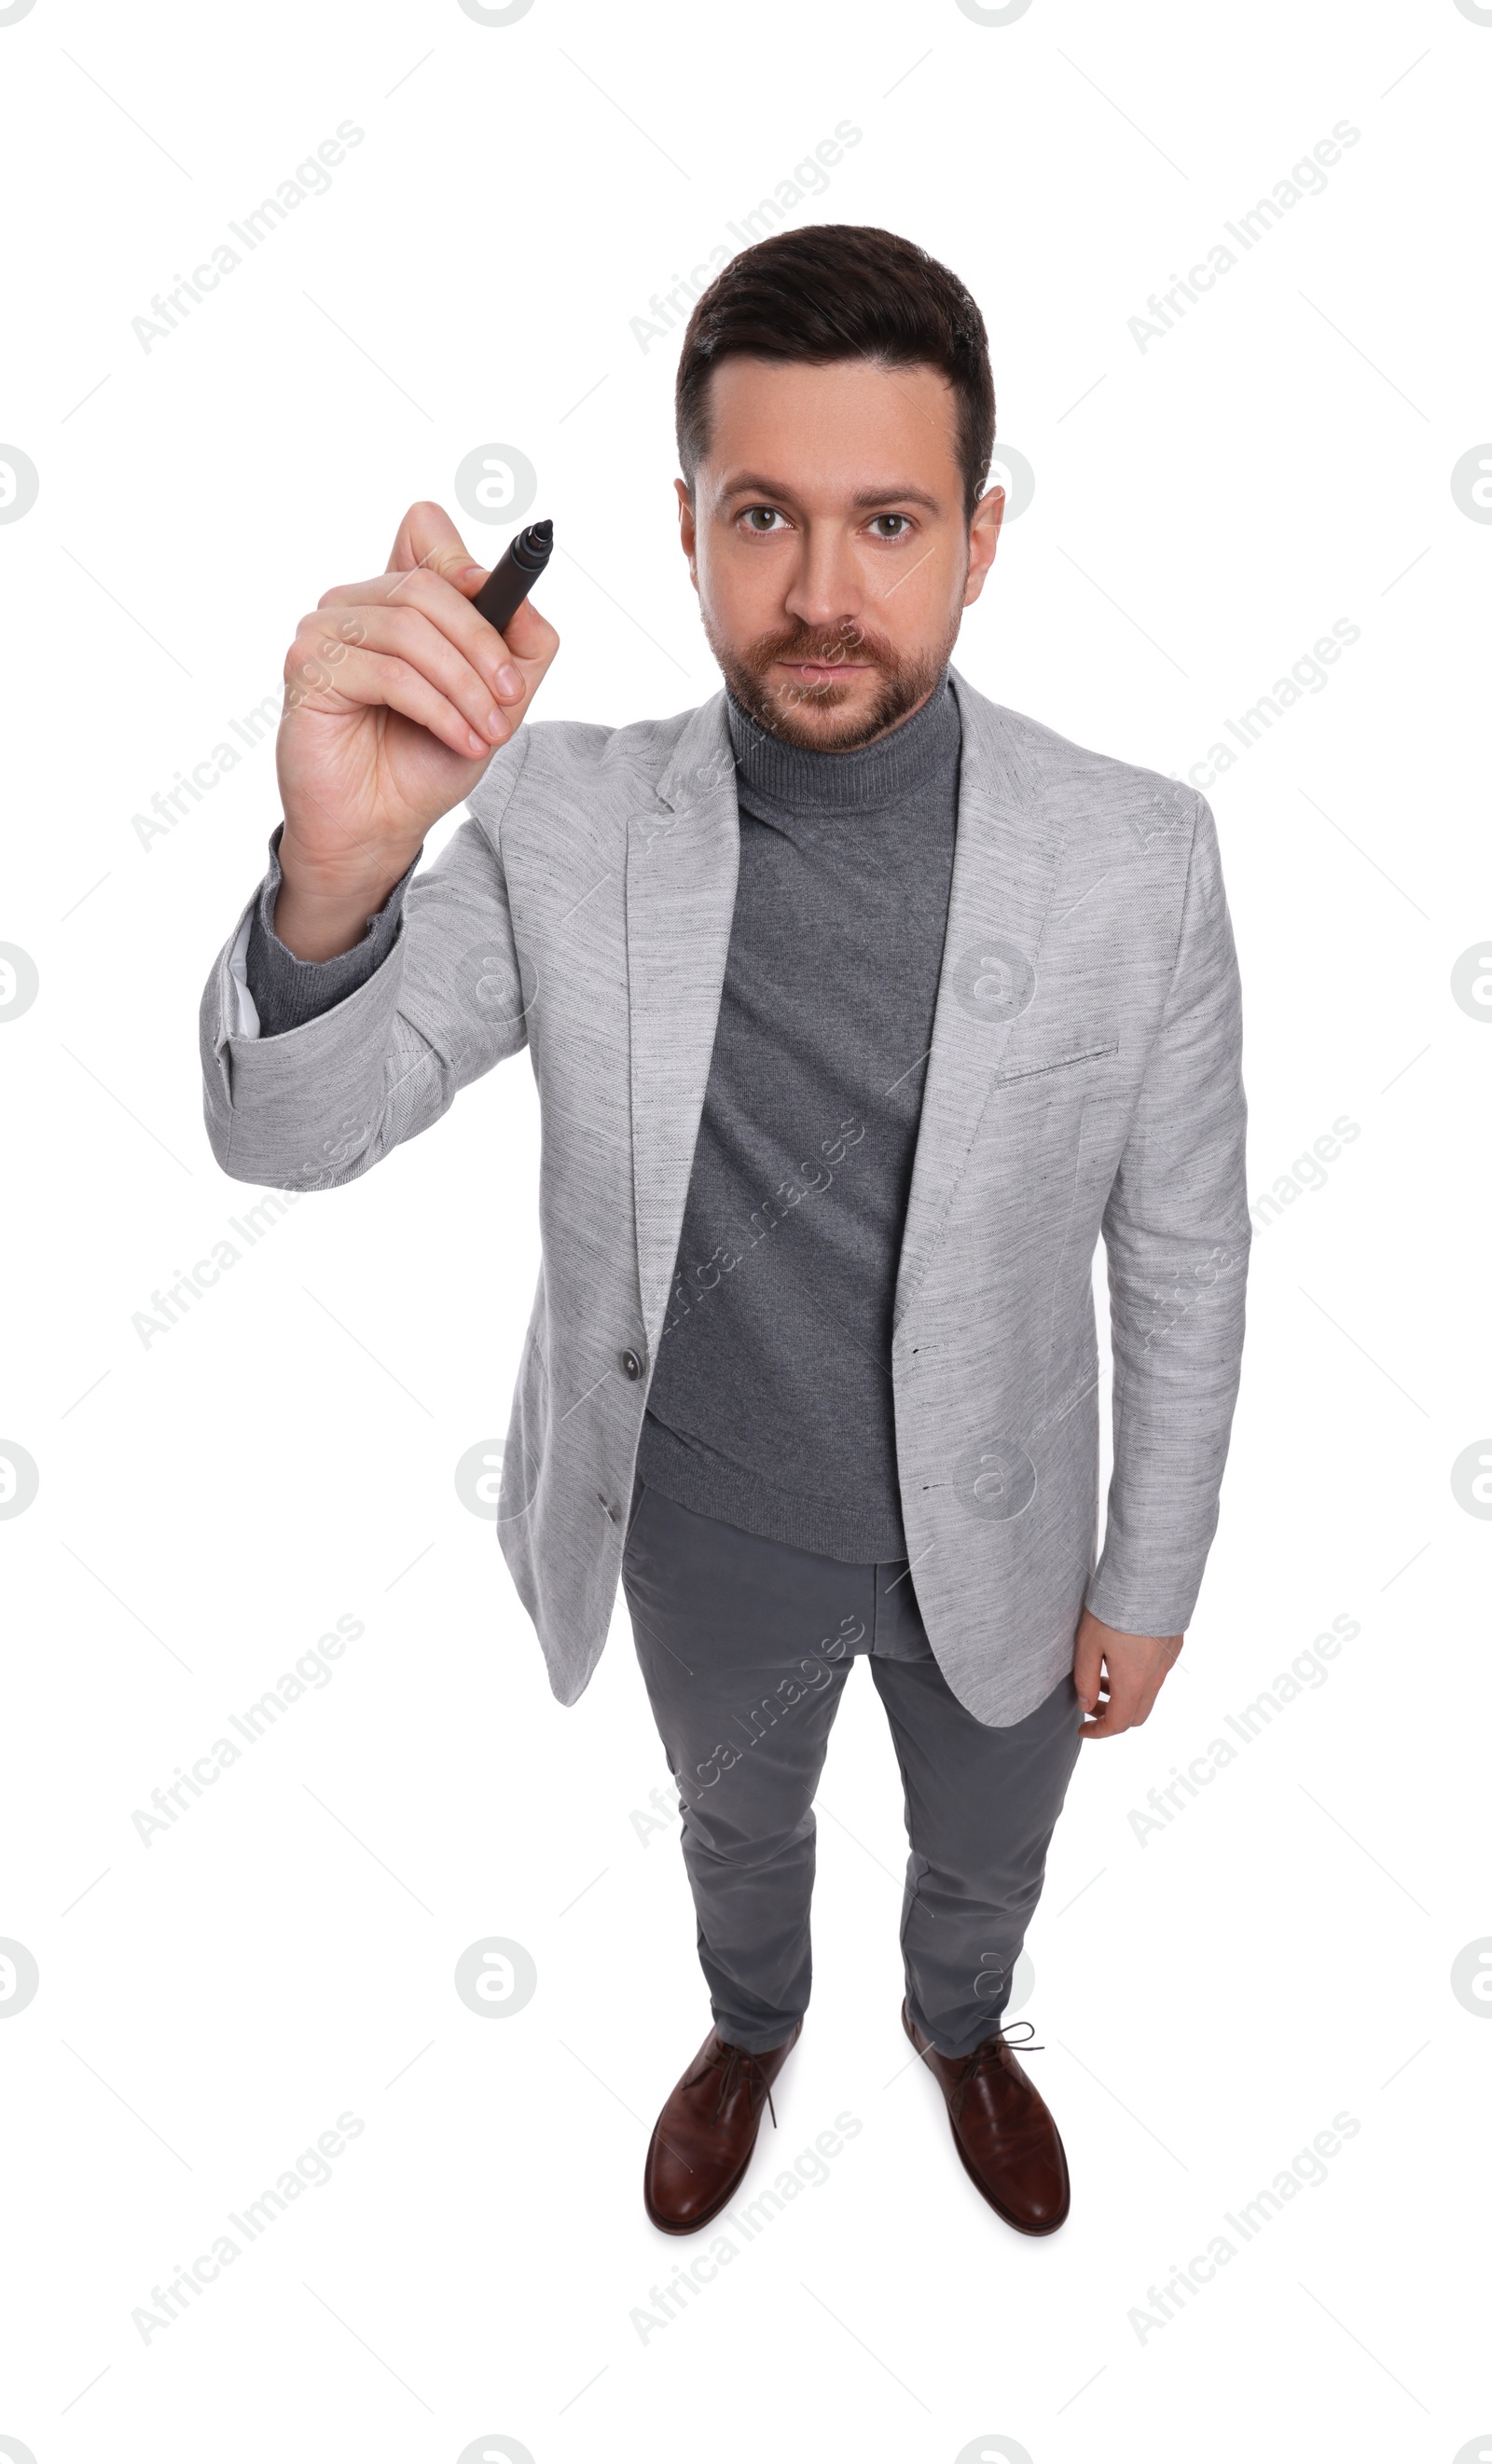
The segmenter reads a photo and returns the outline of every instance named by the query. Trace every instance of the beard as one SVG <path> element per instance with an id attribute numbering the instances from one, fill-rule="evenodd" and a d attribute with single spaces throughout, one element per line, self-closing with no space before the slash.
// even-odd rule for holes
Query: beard
<path id="1" fill-rule="evenodd" d="M 848 620 L 828 631 L 800 627 L 761 637 L 743 651 L 717 637 L 706 616 L 703 621 L 713 653 L 735 700 L 766 732 L 788 743 L 812 751 L 849 752 L 870 743 L 911 714 L 927 697 L 945 669 L 958 633 L 956 621 L 946 641 L 933 649 L 905 653 L 884 637 Z M 857 679 L 830 679 L 813 685 L 786 679 L 768 682 L 771 666 L 781 660 L 833 664 L 842 661 L 872 665 L 875 689 L 868 708 L 847 713 L 837 727 L 824 724 L 824 715 L 849 704 Z"/>

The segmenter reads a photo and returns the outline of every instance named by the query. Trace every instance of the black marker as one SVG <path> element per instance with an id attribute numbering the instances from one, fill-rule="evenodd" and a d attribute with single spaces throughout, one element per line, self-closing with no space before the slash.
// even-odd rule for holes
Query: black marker
<path id="1" fill-rule="evenodd" d="M 553 523 L 547 519 L 526 525 L 511 541 L 471 604 L 479 613 L 501 633 L 548 562 L 553 547 Z"/>

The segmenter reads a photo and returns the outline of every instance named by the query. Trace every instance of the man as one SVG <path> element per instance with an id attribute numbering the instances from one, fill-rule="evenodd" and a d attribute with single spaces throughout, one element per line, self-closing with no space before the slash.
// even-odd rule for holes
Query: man
<path id="1" fill-rule="evenodd" d="M 1087 752 L 976 693 L 948 657 L 995 555 L 1004 494 L 986 488 L 995 409 L 982 317 L 951 273 L 890 232 L 837 225 L 780 235 L 743 252 L 698 301 L 683 341 L 677 391 L 680 539 L 725 689 L 698 710 L 617 728 L 527 719 L 558 638 L 530 604 L 498 636 L 469 605 L 484 577 L 438 507 L 411 509 L 385 575 L 328 591 L 291 648 L 270 870 L 212 973 L 201 1012 L 208 1132 L 222 1167 L 242 1180 L 305 1189 L 343 1184 L 438 1118 L 461 1087 L 527 1044 L 541 1099 L 543 1264 L 503 1455 L 499 1538 L 563 1702 L 578 1700 L 601 1652 L 621 1576 L 649 1696 L 676 1781 L 714 2026 L 664 2105 L 646 2161 L 645 2204 L 663 2232 L 696 2232 L 734 2195 L 809 1997 L 814 1789 L 851 1661 L 866 1657 L 891 1724 L 906 1793 L 905 2032 L 944 2089 L 958 2154 L 984 2198 L 1018 2231 L 1049 2233 L 1069 2211 L 1058 2130 L 1001 2021 L 1079 1744 L 1143 1723 L 1183 1641 L 1214 1530 L 1238 1375 L 1247 1243 L 1238 980 L 1211 811 L 1158 774 Z M 1098 1361 L 1090 1266 L 1102 1230 L 1112 1295 L 1114 1468 L 1097 1563 Z M 464 797 L 472 812 L 430 872 L 411 879 L 431 825 Z"/>

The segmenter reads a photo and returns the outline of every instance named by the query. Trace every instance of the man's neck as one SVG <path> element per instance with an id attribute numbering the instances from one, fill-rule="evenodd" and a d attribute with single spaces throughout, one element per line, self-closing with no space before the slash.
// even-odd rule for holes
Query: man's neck
<path id="1" fill-rule="evenodd" d="M 868 743 L 839 752 L 797 745 L 768 732 L 726 692 L 726 713 L 740 781 L 747 791 L 797 810 L 863 812 L 892 807 L 937 770 L 956 765 L 961 731 L 956 698 L 946 669 L 921 705 Z"/>

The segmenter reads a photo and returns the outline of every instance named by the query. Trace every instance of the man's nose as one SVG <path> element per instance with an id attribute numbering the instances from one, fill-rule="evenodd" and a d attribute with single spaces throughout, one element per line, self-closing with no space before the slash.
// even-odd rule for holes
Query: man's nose
<path id="1" fill-rule="evenodd" d="M 786 609 L 803 625 L 827 633 L 854 627 L 861 608 L 864 594 L 846 543 L 835 535 L 809 532 L 785 600 Z"/>

